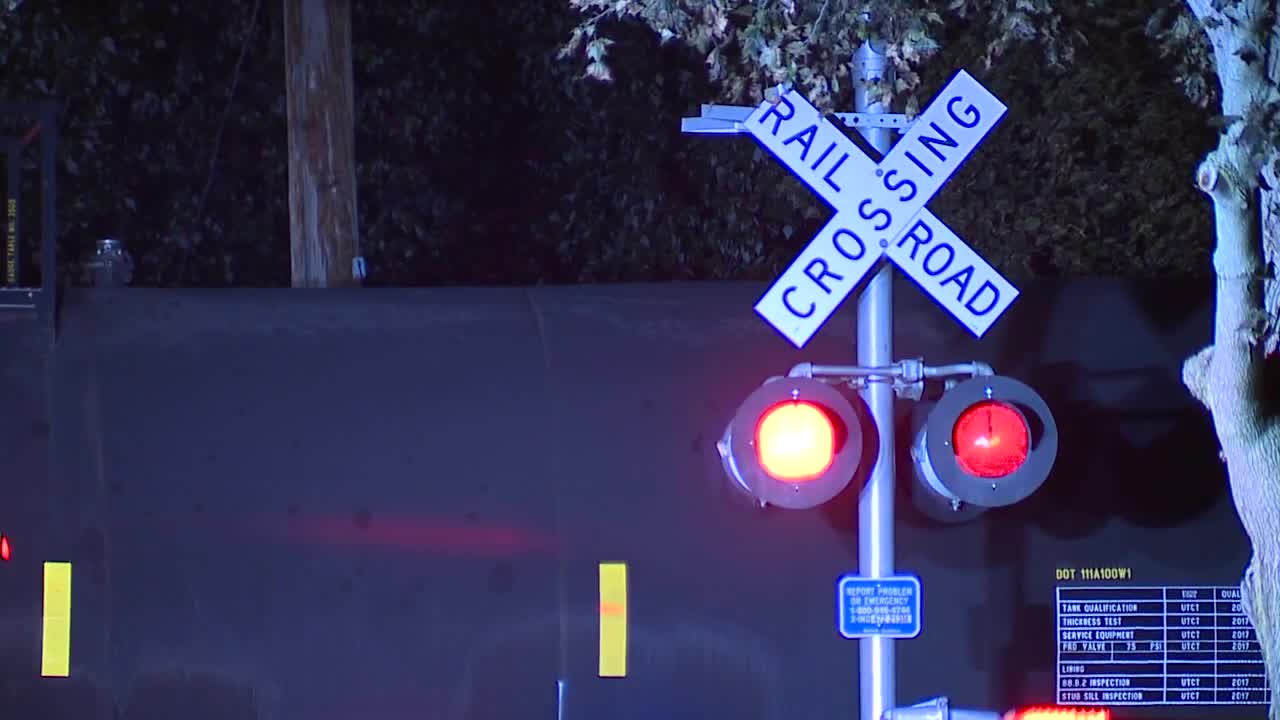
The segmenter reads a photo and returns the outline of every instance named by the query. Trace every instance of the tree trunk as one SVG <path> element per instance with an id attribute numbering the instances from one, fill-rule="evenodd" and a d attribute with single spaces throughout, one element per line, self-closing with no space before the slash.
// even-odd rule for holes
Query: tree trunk
<path id="1" fill-rule="evenodd" d="M 1267 262 L 1275 264 L 1280 225 L 1275 209 L 1280 208 L 1279 185 L 1275 185 L 1277 151 L 1274 139 L 1251 132 L 1262 106 L 1277 99 L 1280 51 L 1272 42 L 1274 18 L 1268 20 L 1270 0 L 1248 0 L 1226 4 L 1213 0 L 1187 0 L 1209 38 L 1222 95 L 1223 115 L 1235 119 L 1197 171 L 1196 184 L 1212 199 L 1215 215 L 1216 246 L 1212 260 L 1217 278 L 1213 345 L 1187 360 L 1182 373 L 1189 389 L 1211 412 L 1226 465 L 1233 499 L 1254 553 L 1241 585 L 1243 606 L 1252 623 L 1261 648 L 1272 693 L 1269 718 L 1280 720 L 1280 422 L 1264 396 L 1263 367 L 1274 344 L 1277 321 L 1276 292 L 1267 282 Z M 1271 178 L 1266 189 L 1260 186 L 1259 177 Z"/>
<path id="2" fill-rule="evenodd" d="M 329 287 L 359 285 L 359 279 L 353 272 L 353 261 L 358 255 L 358 226 L 354 159 L 353 94 L 350 0 L 284 0 L 289 174 L 289 194 L 292 286 L 297 287 Z"/>

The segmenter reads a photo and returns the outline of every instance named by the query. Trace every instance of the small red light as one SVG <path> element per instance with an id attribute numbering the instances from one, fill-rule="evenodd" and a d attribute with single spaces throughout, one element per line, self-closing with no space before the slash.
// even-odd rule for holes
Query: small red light
<path id="1" fill-rule="evenodd" d="M 1006 720 L 1110 720 L 1110 710 L 1096 708 L 1090 709 L 1082 709 L 1062 707 L 1034 707 L 1012 712 L 1006 716 Z"/>
<path id="2" fill-rule="evenodd" d="M 1018 411 L 1011 406 L 997 401 L 985 400 L 969 407 L 958 417 L 953 429 L 953 446 L 958 464 L 967 473 L 976 477 L 993 479 L 1007 476 L 1021 467 L 1028 457 L 1029 431 L 1026 422 Z"/>
<path id="3" fill-rule="evenodd" d="M 756 428 L 756 454 L 762 468 L 773 477 L 790 482 L 808 481 L 819 477 L 831 467 L 835 459 L 835 426 L 826 411 L 817 405 L 801 401 L 790 401 L 773 406 L 763 414 Z"/>
<path id="4" fill-rule="evenodd" d="M 11 557 L 11 549 L 9 539 L 4 535 L 0 535 L 0 561 L 9 561 Z"/>

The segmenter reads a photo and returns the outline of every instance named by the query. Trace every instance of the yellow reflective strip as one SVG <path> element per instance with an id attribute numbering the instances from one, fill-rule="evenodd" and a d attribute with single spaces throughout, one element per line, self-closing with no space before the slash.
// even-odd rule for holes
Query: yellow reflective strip
<path id="1" fill-rule="evenodd" d="M 68 677 L 71 612 L 71 562 L 44 562 L 44 597 L 41 675 L 45 677 Z"/>
<path id="2" fill-rule="evenodd" d="M 600 563 L 599 568 L 600 619 L 599 628 L 599 677 L 625 677 L 627 656 L 627 566 L 623 563 Z"/>

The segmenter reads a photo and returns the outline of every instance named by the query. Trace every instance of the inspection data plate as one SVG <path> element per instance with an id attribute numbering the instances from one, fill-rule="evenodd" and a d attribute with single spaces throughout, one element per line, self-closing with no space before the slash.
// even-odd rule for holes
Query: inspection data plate
<path id="1" fill-rule="evenodd" d="M 1269 703 L 1272 690 L 1268 688 L 1259 643 L 1241 606 L 1240 589 L 1234 586 L 1058 586 L 1056 602 L 1057 664 L 1057 700 L 1058 704 L 1093 705 L 1252 705 Z"/>

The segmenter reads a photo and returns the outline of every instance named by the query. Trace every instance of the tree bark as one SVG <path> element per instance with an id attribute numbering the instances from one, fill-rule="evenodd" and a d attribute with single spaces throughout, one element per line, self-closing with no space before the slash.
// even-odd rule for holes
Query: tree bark
<path id="1" fill-rule="evenodd" d="M 1246 131 L 1264 106 L 1277 98 L 1276 59 L 1280 54 L 1272 42 L 1274 18 L 1268 19 L 1273 0 L 1244 0 L 1225 4 L 1211 0 L 1187 0 L 1209 39 L 1222 92 L 1223 116 L 1237 118 L 1221 136 L 1218 147 L 1207 156 L 1195 174 L 1197 186 L 1210 197 L 1214 207 L 1216 241 L 1213 263 L 1217 279 L 1213 345 L 1187 360 L 1182 373 L 1190 392 L 1210 410 L 1226 464 L 1233 500 L 1254 552 L 1241 584 L 1242 603 L 1258 638 L 1272 691 L 1269 718 L 1280 720 L 1280 422 L 1264 398 L 1263 367 L 1274 344 L 1277 319 L 1274 288 L 1267 283 L 1267 265 L 1276 261 L 1274 250 L 1280 231 L 1273 209 L 1279 207 L 1276 184 L 1264 189 L 1259 182 L 1277 154 L 1273 140 L 1259 146 Z"/>
<path id="2" fill-rule="evenodd" d="M 291 274 L 293 287 L 329 287 L 359 285 L 359 280 L 353 272 L 353 261 L 358 255 L 358 226 L 354 157 L 353 92 L 350 0 L 283 0 L 286 66 L 291 260 Z"/>

